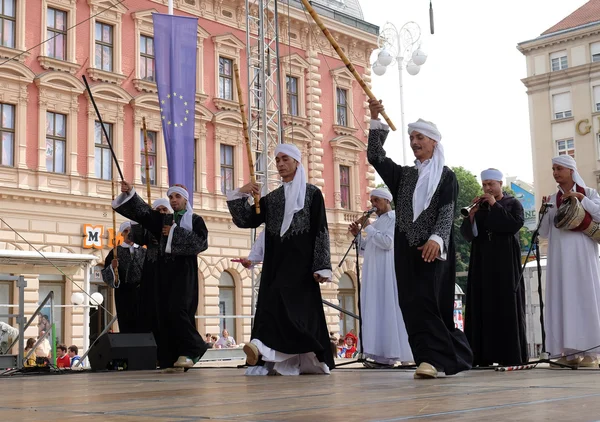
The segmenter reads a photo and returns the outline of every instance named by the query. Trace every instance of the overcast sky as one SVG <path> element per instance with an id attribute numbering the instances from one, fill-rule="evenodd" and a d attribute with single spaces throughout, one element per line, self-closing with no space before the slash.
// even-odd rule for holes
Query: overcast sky
<path id="1" fill-rule="evenodd" d="M 525 181 L 533 181 L 527 92 L 521 81 L 526 75 L 525 57 L 516 49 L 517 43 L 535 38 L 585 3 L 585 0 L 508 0 L 500 2 L 490 2 L 478 0 L 433 0 L 435 20 L 435 35 L 429 33 L 429 0 L 360 0 L 365 20 L 382 27 L 388 19 L 399 28 L 406 22 L 415 21 L 421 26 L 423 46 L 429 57 L 418 75 L 411 76 L 404 72 L 404 99 L 406 124 L 421 118 L 435 122 L 442 134 L 447 166 L 463 166 L 479 176 L 482 169 L 492 167 L 501 169 L 505 176 L 516 176 Z M 397 162 L 402 162 L 398 69 L 392 65 L 381 78 L 373 74 L 373 91 L 383 102 L 398 131 L 391 133 L 386 144 L 387 154 Z"/>

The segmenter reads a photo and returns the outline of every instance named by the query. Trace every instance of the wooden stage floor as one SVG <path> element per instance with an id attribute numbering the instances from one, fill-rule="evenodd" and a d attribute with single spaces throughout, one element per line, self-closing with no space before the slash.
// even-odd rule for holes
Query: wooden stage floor
<path id="1" fill-rule="evenodd" d="M 337 369 L 330 376 L 268 377 L 245 377 L 243 369 L 237 369 L 230 363 L 220 363 L 221 367 L 202 367 L 185 373 L 133 372 L 75 373 L 71 374 L 0 377 L 0 421 L 193 421 L 211 419 L 222 421 L 398 421 L 418 419 L 433 421 L 600 421 L 600 371 L 539 369 L 510 372 L 497 372 L 490 370 L 476 370 L 450 377 L 433 380 L 413 380 L 413 371 L 364 369 L 356 366 Z"/>

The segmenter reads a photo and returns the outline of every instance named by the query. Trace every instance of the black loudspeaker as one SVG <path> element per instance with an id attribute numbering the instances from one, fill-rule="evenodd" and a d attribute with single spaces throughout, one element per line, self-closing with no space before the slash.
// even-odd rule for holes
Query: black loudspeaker
<path id="1" fill-rule="evenodd" d="M 157 354 L 157 348 L 154 337 L 152 333 L 107 333 L 100 337 L 89 353 L 89 359 L 92 370 L 152 370 L 156 369 Z"/>

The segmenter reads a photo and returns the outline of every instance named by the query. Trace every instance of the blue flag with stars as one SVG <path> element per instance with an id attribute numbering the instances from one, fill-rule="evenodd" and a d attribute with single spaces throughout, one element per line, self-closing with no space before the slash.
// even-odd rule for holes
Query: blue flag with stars
<path id="1" fill-rule="evenodd" d="M 194 126 L 197 60 L 197 35 L 198 19 L 194 18 L 153 13 L 154 35 L 155 72 L 168 168 L 169 185 L 180 184 L 184 185 L 188 190 L 190 204 L 193 204 L 194 179 Z"/>

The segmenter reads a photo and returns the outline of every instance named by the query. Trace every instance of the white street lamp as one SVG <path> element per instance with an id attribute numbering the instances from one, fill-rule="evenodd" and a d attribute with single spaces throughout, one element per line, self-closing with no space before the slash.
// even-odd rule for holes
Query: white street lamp
<path id="1" fill-rule="evenodd" d="M 417 64 L 412 60 L 411 61 L 410 60 L 406 66 L 406 68 L 407 72 L 411 75 L 414 76 L 418 74 L 420 70 L 420 66 Z"/>
<path id="2" fill-rule="evenodd" d="M 398 65 L 401 114 L 402 147 L 404 164 L 408 166 L 408 150 L 407 133 L 405 129 L 404 112 L 403 87 L 403 68 L 412 76 L 419 74 L 420 66 L 426 62 L 427 54 L 421 49 L 420 45 L 421 29 L 417 23 L 411 21 L 406 23 L 398 30 L 393 23 L 387 21 L 381 29 L 378 40 L 378 45 L 380 49 L 377 60 L 372 66 L 373 73 L 378 76 L 382 76 L 386 72 L 386 67 L 395 63 Z"/>
<path id="3" fill-rule="evenodd" d="M 374 63 L 372 67 L 373 72 L 378 76 L 382 76 L 386 72 L 387 68 L 387 65 L 384 65 L 378 61 Z"/>

